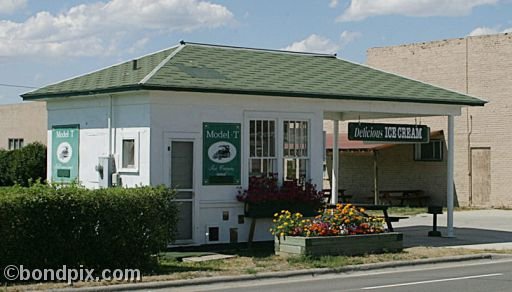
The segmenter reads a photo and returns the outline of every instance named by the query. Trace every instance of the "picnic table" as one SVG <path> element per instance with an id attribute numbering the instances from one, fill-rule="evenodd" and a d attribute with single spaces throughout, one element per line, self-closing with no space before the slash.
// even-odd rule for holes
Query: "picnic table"
<path id="1" fill-rule="evenodd" d="M 404 206 L 406 201 L 408 205 L 415 205 L 423 207 L 430 197 L 427 195 L 425 195 L 423 190 L 379 190 L 379 199 L 383 202 L 389 205 L 393 205 L 393 202 L 399 202 L 399 206 Z"/>
<path id="2" fill-rule="evenodd" d="M 352 195 L 349 195 L 345 194 L 346 189 L 338 189 L 338 203 L 347 203 L 351 202 L 349 201 L 352 197 Z M 331 189 L 323 189 L 322 191 L 324 195 L 324 199 L 328 202 L 330 202 L 331 194 Z"/>
<path id="3" fill-rule="evenodd" d="M 386 223 L 389 232 L 393 232 L 394 230 L 392 224 L 392 222 L 399 222 L 400 219 L 406 219 L 409 217 L 395 216 L 389 216 L 388 212 L 388 208 L 391 206 L 386 205 L 364 204 L 354 204 L 354 206 L 368 210 L 377 211 L 382 211 L 383 215 L 382 217 Z M 329 205 L 328 208 L 335 208 L 335 205 Z"/>

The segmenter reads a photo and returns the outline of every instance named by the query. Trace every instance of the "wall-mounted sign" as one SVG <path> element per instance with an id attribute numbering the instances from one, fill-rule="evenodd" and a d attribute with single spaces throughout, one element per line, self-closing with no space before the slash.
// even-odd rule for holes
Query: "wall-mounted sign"
<path id="1" fill-rule="evenodd" d="M 430 131 L 429 127 L 422 125 L 392 124 L 364 123 L 348 123 L 348 139 L 353 140 L 379 142 L 412 143 L 429 143 Z"/>
<path id="2" fill-rule="evenodd" d="M 53 126 L 52 131 L 52 181 L 60 183 L 69 183 L 78 179 L 79 153 L 79 125 L 65 125 L 63 126 Z"/>
<path id="3" fill-rule="evenodd" d="M 241 124 L 237 123 L 203 123 L 203 185 L 240 185 L 241 153 Z"/>

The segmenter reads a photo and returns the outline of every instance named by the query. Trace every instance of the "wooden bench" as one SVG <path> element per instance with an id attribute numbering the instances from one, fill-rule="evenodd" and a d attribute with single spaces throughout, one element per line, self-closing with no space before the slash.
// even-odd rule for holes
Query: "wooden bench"
<path id="1" fill-rule="evenodd" d="M 345 189 L 339 189 L 338 192 L 338 203 L 350 203 L 350 199 L 352 199 L 352 195 L 349 195 L 345 194 Z M 326 202 L 330 203 L 331 195 L 331 189 L 323 189 L 322 191 L 324 195 L 324 198 Z"/>

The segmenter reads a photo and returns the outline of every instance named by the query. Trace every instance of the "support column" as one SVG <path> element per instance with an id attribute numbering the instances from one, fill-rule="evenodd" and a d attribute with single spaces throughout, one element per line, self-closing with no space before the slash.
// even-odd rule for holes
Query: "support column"
<path id="1" fill-rule="evenodd" d="M 447 237 L 455 237 L 454 233 L 453 222 L 454 196 L 454 116 L 450 115 L 448 117 L 448 140 L 447 173 Z"/>
<path id="2" fill-rule="evenodd" d="M 333 120 L 333 151 L 332 160 L 333 158 L 332 164 L 331 187 L 331 204 L 337 204 L 338 200 L 338 185 L 339 163 L 339 120 Z"/>

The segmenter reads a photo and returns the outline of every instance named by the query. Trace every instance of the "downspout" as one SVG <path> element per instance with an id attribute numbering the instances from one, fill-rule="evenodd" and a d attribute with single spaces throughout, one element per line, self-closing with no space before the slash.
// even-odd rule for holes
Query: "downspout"
<path id="1" fill-rule="evenodd" d="M 473 205 L 472 186 L 472 161 L 471 144 L 472 124 L 472 115 L 469 115 L 469 113 L 468 114 L 467 120 L 468 126 L 467 142 L 468 146 L 467 150 L 468 152 L 468 183 L 469 203 L 471 207 Z M 467 111 L 469 112 L 469 109 Z"/>
<path id="2" fill-rule="evenodd" d="M 107 119 L 108 127 L 108 139 L 109 137 L 108 144 L 108 157 L 112 158 L 113 154 L 112 147 L 112 116 L 113 100 L 112 95 L 109 95 L 109 101 L 108 120 Z"/>
<path id="3" fill-rule="evenodd" d="M 473 205 L 472 183 L 472 160 L 471 145 L 472 123 L 472 116 L 469 112 L 469 106 L 466 110 L 467 134 L 467 142 L 468 164 L 468 195 L 469 205 L 471 206 Z M 466 36 L 465 41 L 466 48 L 465 49 L 465 88 L 466 94 L 469 94 L 469 38 Z"/>

